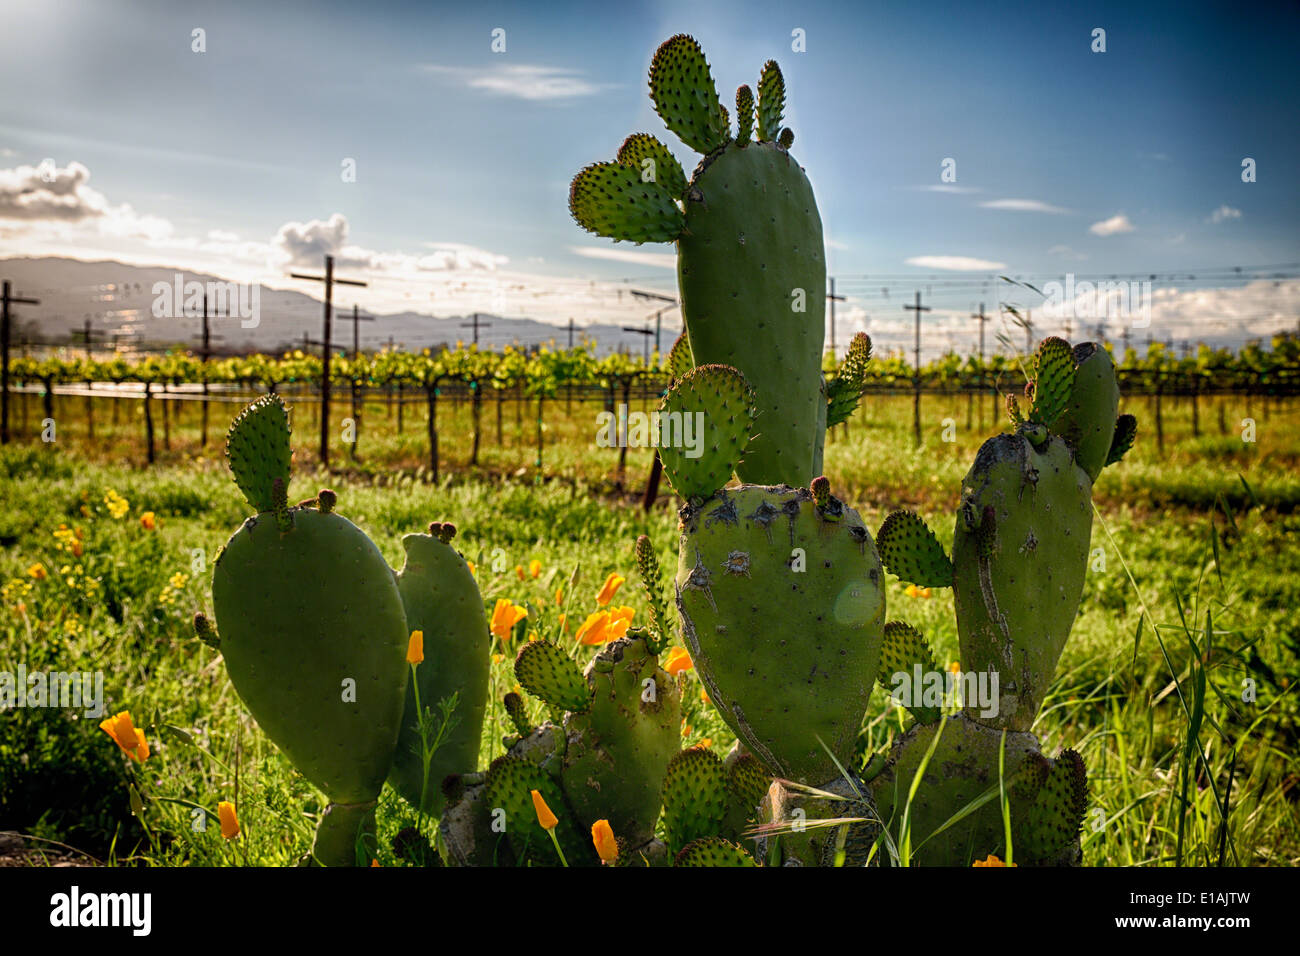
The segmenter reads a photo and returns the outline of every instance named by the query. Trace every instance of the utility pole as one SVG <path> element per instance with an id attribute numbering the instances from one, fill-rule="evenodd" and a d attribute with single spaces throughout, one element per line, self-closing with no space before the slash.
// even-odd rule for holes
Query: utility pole
<path id="1" fill-rule="evenodd" d="M 575 326 L 574 320 L 571 316 L 568 323 L 568 347 L 571 351 L 573 345 Z"/>
<path id="2" fill-rule="evenodd" d="M 91 316 L 88 312 L 84 317 L 83 328 L 72 332 L 70 337 L 75 341 L 81 341 L 85 346 L 87 359 L 91 359 L 91 346 L 94 339 L 99 337 L 102 333 L 98 330 L 93 329 Z"/>
<path id="3" fill-rule="evenodd" d="M 920 447 L 921 441 L 920 406 L 921 394 L 921 368 L 920 359 L 921 337 L 921 313 L 931 311 L 931 307 L 921 306 L 921 294 L 918 289 L 915 293 L 915 305 L 903 305 L 904 310 L 915 311 L 915 320 L 914 373 L 913 381 L 914 391 L 914 435 L 916 447 Z"/>
<path id="4" fill-rule="evenodd" d="M 205 291 L 203 299 L 202 326 L 200 340 L 201 346 L 200 357 L 203 364 L 201 414 L 201 447 L 206 447 L 206 442 L 209 423 L 209 387 L 207 377 L 207 366 L 212 354 L 211 346 L 212 340 L 209 317 L 229 317 L 229 311 L 217 314 L 210 313 L 208 297 Z M 216 339 L 221 340 L 222 336 Z"/>
<path id="5" fill-rule="evenodd" d="M 337 284 L 358 287 L 367 287 L 367 282 L 357 280 L 339 279 L 334 276 L 334 256 L 326 254 L 324 276 L 290 273 L 290 277 L 323 282 L 325 290 L 323 312 L 322 368 L 320 419 L 320 446 L 319 453 L 322 465 L 328 467 L 329 441 L 329 418 L 332 300 L 333 285 Z"/>
<path id="6" fill-rule="evenodd" d="M 629 290 L 634 297 L 639 299 L 664 302 L 668 304 L 654 313 L 656 325 L 654 334 L 655 344 L 655 351 L 659 353 L 661 344 L 660 335 L 662 313 L 678 305 L 676 298 L 656 293 L 633 289 Z M 640 331 L 631 329 L 624 329 L 628 331 Z"/>
<path id="7" fill-rule="evenodd" d="M 985 312 L 985 305 L 981 301 L 978 314 L 972 314 L 970 318 L 977 319 L 979 326 L 979 344 L 978 348 L 979 360 L 979 380 L 978 389 L 981 393 L 985 383 L 985 328 L 988 318 Z M 981 398 L 980 422 L 982 428 L 983 422 L 983 408 Z M 996 420 L 996 395 L 995 395 L 994 417 Z"/>
<path id="8" fill-rule="evenodd" d="M 649 352 L 649 341 L 651 337 L 655 338 L 657 344 L 658 336 L 657 330 L 653 333 L 649 328 L 649 323 L 647 319 L 646 328 L 626 327 L 622 327 L 622 330 L 643 336 L 644 350 L 643 362 L 648 366 Z"/>
<path id="9" fill-rule="evenodd" d="M 0 297 L 1 306 L 0 311 L 0 444 L 7 444 L 9 440 L 9 382 L 10 360 L 11 317 L 10 304 L 20 304 L 39 305 L 38 299 L 18 297 L 12 294 L 10 280 L 4 280 Z"/>
<path id="10" fill-rule="evenodd" d="M 829 303 L 830 339 L 830 349 L 832 356 L 836 356 L 836 323 L 835 302 L 840 301 L 846 301 L 844 296 L 835 295 L 835 281 L 834 277 L 828 277 L 829 291 L 827 295 L 827 299 Z"/>
<path id="11" fill-rule="evenodd" d="M 468 323 L 460 323 L 462 328 L 473 327 L 473 343 L 476 347 L 479 343 L 479 331 L 480 325 L 487 326 L 492 323 L 484 320 L 480 320 L 480 314 L 476 312 L 472 316 L 472 322 Z"/>
<path id="12" fill-rule="evenodd" d="M 354 366 L 354 370 L 351 380 L 351 412 L 354 428 L 354 440 L 351 445 L 351 454 L 355 461 L 361 421 L 358 406 L 359 390 L 355 370 L 360 355 L 359 342 L 359 322 L 364 321 L 374 321 L 374 316 L 360 314 L 357 306 L 354 302 L 352 309 L 353 338 L 352 345 L 352 359 Z"/>

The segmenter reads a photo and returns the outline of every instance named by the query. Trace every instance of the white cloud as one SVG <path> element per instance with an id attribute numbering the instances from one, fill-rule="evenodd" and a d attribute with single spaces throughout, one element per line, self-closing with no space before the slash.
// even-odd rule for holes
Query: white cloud
<path id="1" fill-rule="evenodd" d="M 1069 210 L 1037 200 L 1025 199 L 999 199 L 980 203 L 981 207 L 985 208 L 1014 211 L 1037 212 L 1057 214 L 1069 213 Z"/>
<path id="2" fill-rule="evenodd" d="M 581 72 L 567 68 L 520 64 L 507 64 L 485 69 L 446 66 L 429 64 L 422 67 L 425 72 L 453 77 L 472 89 L 482 90 L 493 94 L 533 101 L 569 99 L 593 95 L 607 88 L 607 84 L 599 84 L 586 79 Z"/>
<path id="3" fill-rule="evenodd" d="M 957 194 L 977 193 L 983 191 L 976 187 L 968 187 L 951 184 L 935 184 L 933 185 L 918 186 L 912 188 L 924 191 Z"/>
<path id="4" fill-rule="evenodd" d="M 589 258 L 602 259 L 675 270 L 677 262 L 676 254 L 602 247 L 572 246 L 569 250 L 578 255 Z"/>
<path id="5" fill-rule="evenodd" d="M 927 268 L 958 271 L 992 271 L 1006 269 L 1006 263 L 962 256 L 927 255 L 908 258 L 905 264 Z"/>
<path id="6" fill-rule="evenodd" d="M 1053 246 L 1048 249 L 1048 254 L 1059 256 L 1063 258 L 1075 260 L 1083 260 L 1087 258 L 1087 255 L 1076 251 L 1070 246 L 1063 244 L 1059 244 Z"/>
<path id="7" fill-rule="evenodd" d="M 1213 211 L 1207 221 L 1214 224 L 1217 224 L 1229 219 L 1240 219 L 1242 216 L 1241 210 L 1230 207 L 1225 204 L 1219 207 Z"/>
<path id="8" fill-rule="evenodd" d="M 1125 214 L 1118 214 L 1110 218 L 1092 224 L 1089 228 L 1089 232 L 1098 236 L 1105 237 L 1132 232 L 1136 229 Z"/>
<path id="9" fill-rule="evenodd" d="M 116 239 L 136 239 L 152 242 L 164 240 L 173 234 L 172 224 L 161 217 L 137 214 L 129 204 L 111 205 L 103 193 L 88 186 L 90 171 L 84 164 L 74 161 L 61 168 L 49 161 L 36 166 L 24 165 L 0 170 L 0 220 L 15 220 L 26 225 L 7 228 L 6 233 L 72 237 L 81 232 Z"/>

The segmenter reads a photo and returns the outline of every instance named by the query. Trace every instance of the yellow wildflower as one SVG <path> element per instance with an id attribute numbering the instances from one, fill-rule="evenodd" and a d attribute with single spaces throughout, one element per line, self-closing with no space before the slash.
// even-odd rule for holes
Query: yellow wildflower
<path id="1" fill-rule="evenodd" d="M 674 675 L 693 668 L 693 661 L 684 647 L 675 646 L 669 652 L 663 666 L 669 674 Z"/>
<path id="2" fill-rule="evenodd" d="M 625 578 L 615 573 L 610 573 L 599 591 L 596 599 L 598 604 L 602 607 L 608 605 L 625 580 Z"/>
<path id="3" fill-rule="evenodd" d="M 593 842 L 599 857 L 604 864 L 611 864 L 617 860 L 619 854 L 617 843 L 608 819 L 602 819 L 595 822 L 592 826 L 591 831 Z"/>
<path id="4" fill-rule="evenodd" d="M 110 736 L 123 752 L 139 762 L 142 762 L 149 757 L 149 749 L 144 732 L 134 726 L 129 711 L 124 711 L 101 722 L 99 726 Z"/>
<path id="5" fill-rule="evenodd" d="M 27 574 L 34 579 L 39 580 L 47 579 L 48 573 L 44 566 L 40 563 L 35 563 L 27 569 Z"/>
<path id="6" fill-rule="evenodd" d="M 411 633 L 409 637 L 406 659 L 408 663 L 417 664 L 424 660 L 423 641 L 423 631 L 419 629 L 414 629 Z"/>
<path id="7" fill-rule="evenodd" d="M 531 790 L 531 796 L 539 824 L 543 829 L 551 830 L 558 825 L 558 819 L 553 813 L 538 790 Z"/>
<path id="8" fill-rule="evenodd" d="M 527 611 L 524 607 L 517 605 L 506 599 L 498 599 L 491 618 L 490 631 L 502 641 L 509 640 L 513 629 L 516 624 L 527 616 Z"/>
<path id="9" fill-rule="evenodd" d="M 528 565 L 529 575 L 534 579 L 538 578 L 542 570 L 542 564 L 540 560 L 534 559 Z"/>
<path id="10" fill-rule="evenodd" d="M 223 838 L 229 840 L 239 835 L 240 828 L 234 804 L 227 801 L 220 801 L 218 805 L 218 814 Z"/>

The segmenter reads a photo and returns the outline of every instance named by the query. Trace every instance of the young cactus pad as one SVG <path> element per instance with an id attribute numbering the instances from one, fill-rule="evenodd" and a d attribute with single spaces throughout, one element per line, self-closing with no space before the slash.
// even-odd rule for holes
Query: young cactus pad
<path id="1" fill-rule="evenodd" d="M 686 500 L 706 497 L 722 487 L 730 480 L 749 444 L 755 410 L 754 393 L 741 373 L 729 366 L 707 365 L 692 369 L 675 382 L 660 404 L 660 455 L 670 483 L 675 491 Z"/>
<path id="2" fill-rule="evenodd" d="M 408 686 L 400 735 L 389 779 L 392 786 L 417 807 L 423 794 L 425 812 L 437 816 L 444 803 L 441 782 L 449 773 L 469 773 L 476 769 L 488 694 L 490 651 L 490 637 L 481 594 L 463 557 L 450 544 L 454 526 L 435 523 L 430 534 L 409 534 L 401 540 L 407 559 L 396 580 L 403 601 L 408 631 L 422 630 L 425 660 L 415 668 L 420 707 L 440 718 L 440 701 L 457 695 L 450 730 L 444 733 L 432 758 L 427 781 L 424 776 L 421 737 L 416 708 L 416 682 Z"/>
<path id="3" fill-rule="evenodd" d="M 586 230 L 617 240 L 676 242 L 682 310 L 695 363 L 727 364 L 740 370 L 756 390 L 760 433 L 737 471 L 744 481 L 804 485 L 820 470 L 817 453 L 826 419 L 826 396 L 821 377 L 826 275 L 822 226 L 812 190 L 804 171 L 788 153 L 793 134 L 781 127 L 785 98 L 784 81 L 775 61 L 763 66 L 756 107 L 751 89 L 741 86 L 736 97 L 738 133 L 734 139 L 704 54 L 693 37 L 677 35 L 664 42 L 654 55 L 649 76 L 650 94 L 665 125 L 704 157 L 689 181 L 665 146 L 644 133 L 629 137 L 614 162 L 589 165 L 576 176 L 570 189 L 570 211 Z M 757 139 L 750 138 L 755 111 L 758 119 Z"/>
<path id="4" fill-rule="evenodd" d="M 836 761 L 848 765 L 875 678 L 885 613 L 883 572 L 870 535 L 858 514 L 830 496 L 822 508 L 808 489 L 748 485 L 719 492 L 701 504 L 683 509 L 676 596 L 684 636 L 697 670 L 722 718 L 771 773 L 817 787 L 838 776 Z"/>

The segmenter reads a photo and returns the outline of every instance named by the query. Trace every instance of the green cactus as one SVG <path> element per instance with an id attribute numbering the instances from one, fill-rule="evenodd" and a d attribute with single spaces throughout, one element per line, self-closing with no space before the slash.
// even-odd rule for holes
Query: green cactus
<path id="1" fill-rule="evenodd" d="M 1072 351 L 1073 368 L 1072 387 L 1064 414 L 1052 430 L 1063 437 L 1074 450 L 1076 462 L 1094 483 L 1107 461 L 1116 427 L 1119 396 L 1118 381 L 1113 361 L 1108 351 L 1094 343 L 1082 343 Z"/>
<path id="2" fill-rule="evenodd" d="M 679 34 L 662 43 L 653 59 L 648 78 L 652 100 L 666 126 L 705 157 L 687 183 L 664 146 L 643 133 L 628 139 L 615 162 L 589 166 L 576 176 L 570 191 L 570 211 L 584 229 L 619 241 L 676 242 L 682 310 L 695 363 L 722 363 L 739 369 L 755 388 L 760 427 L 753 445 L 737 468 L 742 481 L 803 486 L 820 471 L 819 451 L 827 418 L 820 363 L 824 339 L 825 263 L 821 222 L 808 178 L 788 152 L 794 135 L 781 127 L 785 98 L 784 81 L 775 61 L 762 67 L 756 111 L 751 89 L 741 86 L 736 99 L 738 135 L 733 138 L 705 56 L 693 38 Z M 750 139 L 755 112 L 758 139 Z"/>
<path id="3" fill-rule="evenodd" d="M 754 394 L 744 377 L 734 368 L 718 365 L 704 365 L 692 369 L 679 378 L 664 396 L 660 405 L 661 436 L 659 451 L 668 480 L 675 491 L 686 500 L 705 497 L 726 483 L 746 452 L 755 415 Z M 688 443 L 685 439 L 694 432 L 696 443 Z"/>
<path id="4" fill-rule="evenodd" d="M 681 867 L 753 867 L 757 865 L 752 856 L 741 847 L 720 837 L 711 836 L 701 838 L 685 846 L 674 858 L 674 866 Z"/>
<path id="5" fill-rule="evenodd" d="M 657 656 L 641 636 L 621 638 L 604 646 L 587 668 L 585 678 L 592 694 L 590 708 L 584 713 L 570 712 L 563 722 L 567 740 L 560 777 L 570 805 L 588 830 L 597 819 L 607 819 L 617 837 L 633 850 L 651 841 L 662 803 L 661 784 L 669 762 L 680 746 L 680 693 L 673 678 L 658 665 Z"/>
<path id="6" fill-rule="evenodd" d="M 537 788 L 564 826 L 557 834 L 569 865 L 596 865 L 598 861 L 589 833 L 596 820 L 607 819 L 621 847 L 620 861 L 625 865 L 661 857 L 661 848 L 655 847 L 654 828 L 660 813 L 665 772 L 679 745 L 681 714 L 679 686 L 661 667 L 643 632 L 637 631 L 604 646 L 583 671 L 560 647 L 542 640 L 525 643 L 516 658 L 515 670 L 521 686 L 550 706 L 553 719 L 531 729 L 518 694 L 507 695 L 507 710 L 519 734 L 506 756 L 510 763 L 495 762 L 484 780 L 462 788 L 439 824 L 450 863 L 460 865 L 557 864 L 549 839 L 539 843 L 540 829 L 509 831 L 505 848 L 490 816 L 498 809 L 511 818 L 525 806 L 521 795 Z"/>
<path id="7" fill-rule="evenodd" d="M 838 775 L 836 761 L 848 763 L 876 673 L 884 624 L 883 573 L 868 531 L 857 514 L 832 497 L 820 508 L 809 490 L 748 485 L 720 491 L 701 503 L 684 508 L 676 593 L 683 633 L 698 672 L 722 718 L 771 773 L 817 786 Z"/>
<path id="8" fill-rule="evenodd" d="M 215 564 L 212 587 L 220 647 L 231 682 L 261 727 L 309 781 L 326 793 L 332 804 L 320 821 L 313 857 L 324 865 L 354 864 L 357 839 L 373 829 L 373 809 L 394 755 L 407 680 L 405 615 L 397 583 L 378 549 L 360 529 L 338 514 L 306 507 L 286 507 L 289 424 L 279 399 L 272 396 L 253 405 L 235 421 L 228 440 L 229 458 L 237 482 L 259 515 L 248 519 L 226 544 Z"/>
<path id="9" fill-rule="evenodd" d="M 1130 415 L 1117 418 L 1118 390 L 1110 354 L 1091 342 L 1071 348 L 1059 338 L 1041 343 L 1035 358 L 1035 378 L 1025 390 L 1031 408 L 1026 418 L 1014 396 L 1007 396 L 1015 433 L 997 436 L 984 443 L 963 483 L 950 562 L 920 518 L 902 511 L 888 517 L 877 538 L 888 569 L 923 586 L 953 586 L 962 666 L 968 674 L 999 678 L 996 706 L 968 701 L 964 713 L 941 723 L 934 707 L 911 707 L 917 723 L 894 744 L 886 769 L 871 784 L 879 806 L 895 828 L 901 825 L 900 785 L 905 791 L 939 733 L 924 779 L 907 813 L 912 832 L 923 840 L 965 809 L 960 821 L 916 850 L 913 860 L 922 863 L 963 864 L 992 852 L 1007 852 L 1000 799 L 969 809 L 995 783 L 1003 731 L 1007 740 L 1001 783 L 1011 788 L 1012 849 L 1023 862 L 1068 864 L 1078 858 L 1077 831 L 1086 803 L 1086 772 L 1079 754 L 1067 750 L 1054 763 L 1038 753 L 1038 741 L 1029 733 L 1051 681 L 1078 608 L 1090 545 L 1092 481 L 1106 464 L 1116 462 L 1131 445 L 1137 422 Z M 915 661 L 926 671 L 934 666 L 920 635 L 899 621 L 886 626 L 885 658 L 889 667 Z"/>
<path id="10" fill-rule="evenodd" d="M 428 534 L 409 534 L 401 540 L 407 559 L 396 580 L 403 601 L 407 631 L 422 630 L 425 661 L 415 668 L 415 678 L 407 689 L 402 727 L 389 777 L 390 784 L 412 804 L 437 817 L 445 804 L 440 784 L 447 774 L 473 772 L 477 763 L 488 694 L 490 639 L 482 597 L 464 558 L 449 545 L 456 532 L 451 524 L 433 523 Z M 440 702 L 455 697 L 456 706 L 433 754 L 427 779 L 424 774 L 420 720 L 416 708 L 435 712 Z"/>

